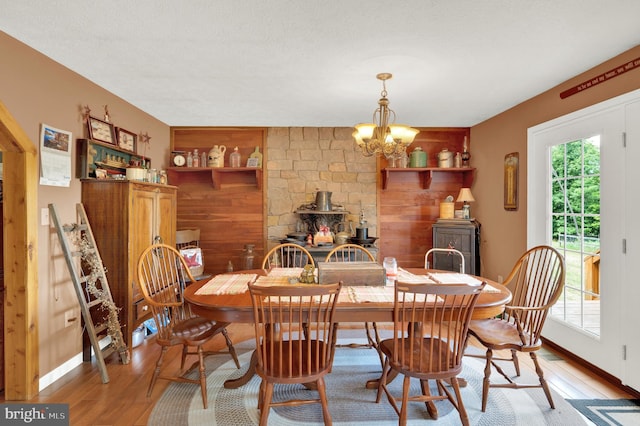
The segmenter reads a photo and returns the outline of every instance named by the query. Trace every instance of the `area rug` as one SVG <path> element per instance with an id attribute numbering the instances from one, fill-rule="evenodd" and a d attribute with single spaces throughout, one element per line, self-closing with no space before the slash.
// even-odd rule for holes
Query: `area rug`
<path id="1" fill-rule="evenodd" d="M 567 401 L 577 409 L 577 410 L 597 426 L 612 426 L 610 425 L 623 426 L 640 425 L 640 400 L 620 399 L 576 399 Z"/>
<path id="2" fill-rule="evenodd" d="M 240 377 L 244 370 L 238 370 L 228 354 L 220 353 L 207 358 L 208 382 L 208 409 L 203 409 L 199 386 L 172 382 L 156 404 L 150 416 L 148 424 L 157 426 L 196 425 L 257 425 L 259 421 L 257 398 L 260 380 L 257 376 L 238 389 L 223 389 L 224 380 Z M 462 376 L 468 381 L 468 385 L 461 390 L 464 403 L 472 425 L 555 425 L 570 426 L 587 424 L 581 415 L 557 393 L 553 395 L 556 409 L 551 409 L 541 389 L 491 389 L 486 413 L 480 412 L 484 363 L 479 359 L 466 357 Z M 380 377 L 381 369 L 376 350 L 365 348 L 338 347 L 336 353 L 332 372 L 325 378 L 332 422 L 337 425 L 397 425 L 398 417 L 384 395 L 380 403 L 375 403 L 376 390 L 365 389 L 365 382 Z M 290 426 L 323 424 L 320 404 L 310 404 L 297 407 L 278 407 L 271 410 L 269 417 L 269 425 Z M 308 390 L 300 385 L 276 385 L 273 398 L 317 398 L 317 392 Z M 448 401 L 440 401 L 435 404 L 439 412 L 438 425 L 460 425 L 460 420 L 457 412 Z M 436 420 L 431 419 L 423 403 L 410 403 L 408 424 L 435 424 Z M 254 342 L 248 341 L 235 345 L 241 364 L 246 366 L 249 362 Z M 401 396 L 402 378 L 398 377 L 391 384 L 392 392 Z M 412 392 L 419 393 L 419 384 L 416 380 L 412 385 Z M 523 375 L 523 379 L 534 379 Z"/>

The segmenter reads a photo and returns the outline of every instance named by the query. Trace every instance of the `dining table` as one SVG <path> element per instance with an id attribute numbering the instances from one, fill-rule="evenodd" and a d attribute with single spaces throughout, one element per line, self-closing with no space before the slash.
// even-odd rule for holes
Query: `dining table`
<path id="1" fill-rule="evenodd" d="M 267 285 L 278 285 L 295 282 L 296 271 L 287 271 L 295 268 L 277 268 L 279 271 L 258 269 L 233 272 L 216 275 L 208 281 L 201 281 L 190 284 L 184 290 L 184 300 L 191 305 L 192 312 L 200 316 L 219 322 L 253 324 L 254 319 L 253 307 L 248 289 L 249 282 Z M 394 313 L 393 286 L 365 286 L 351 287 L 344 284 L 334 310 L 334 322 L 339 323 L 367 322 L 386 323 L 394 323 Z M 504 285 L 482 277 L 444 271 L 419 268 L 400 268 L 397 280 L 408 282 L 449 282 L 488 283 L 478 298 L 473 314 L 473 319 L 482 319 L 495 317 L 503 312 L 506 304 L 511 300 L 512 295 Z M 237 388 L 245 384 L 254 376 L 257 363 L 257 356 L 254 352 L 246 372 L 239 378 L 226 380 L 224 388 Z M 368 383 L 367 387 L 375 386 Z"/>

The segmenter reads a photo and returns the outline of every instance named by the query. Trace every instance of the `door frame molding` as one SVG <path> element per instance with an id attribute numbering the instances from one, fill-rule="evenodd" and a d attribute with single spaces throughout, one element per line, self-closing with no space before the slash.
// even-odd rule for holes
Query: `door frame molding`
<path id="1" fill-rule="evenodd" d="M 3 154 L 3 187 L 12 189 L 3 191 L 4 250 L 4 338 L 5 400 L 29 400 L 39 393 L 39 346 L 38 323 L 38 268 L 37 241 L 38 179 L 39 175 L 37 147 L 28 137 L 0 100 L 0 148 Z"/>

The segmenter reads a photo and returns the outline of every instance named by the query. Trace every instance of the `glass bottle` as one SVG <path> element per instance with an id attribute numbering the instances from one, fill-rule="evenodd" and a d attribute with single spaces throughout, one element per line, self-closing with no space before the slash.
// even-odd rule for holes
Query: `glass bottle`
<path id="1" fill-rule="evenodd" d="M 468 167 L 470 166 L 470 162 L 469 162 L 471 155 L 469 151 L 468 150 L 468 145 L 467 138 L 465 135 L 463 145 L 463 151 L 461 155 L 462 165 L 462 167 Z"/>
<path id="2" fill-rule="evenodd" d="M 257 158 L 258 160 L 258 162 L 257 167 L 260 168 L 262 167 L 262 162 L 263 156 L 261 152 L 259 150 L 259 146 L 256 146 L 255 150 L 251 155 L 250 153 L 250 158 Z"/>
<path id="3" fill-rule="evenodd" d="M 397 260 L 393 257 L 385 257 L 383 260 L 383 266 L 385 270 L 386 276 L 386 286 L 393 286 L 397 277 Z"/>
<path id="4" fill-rule="evenodd" d="M 234 168 L 236 168 L 241 166 L 241 156 L 239 152 L 238 151 L 238 147 L 235 147 L 233 152 L 229 155 L 230 161 L 230 166 Z"/>
<path id="5" fill-rule="evenodd" d="M 253 251 L 255 246 L 255 245 L 251 244 L 247 244 L 246 243 L 244 252 L 242 256 L 242 261 L 243 269 L 245 270 L 249 270 L 254 269 L 254 260 L 255 256 Z"/>
<path id="6" fill-rule="evenodd" d="M 201 157 L 200 163 L 200 167 L 207 167 L 208 165 L 207 152 L 202 152 Z"/>
<path id="7" fill-rule="evenodd" d="M 229 260 L 227 266 L 226 271 L 229 272 L 233 272 L 234 270 L 234 268 L 231 260 Z"/>
<path id="8" fill-rule="evenodd" d="M 198 151 L 198 149 L 194 149 L 193 158 L 193 167 L 200 167 L 200 157 Z"/>
<path id="9" fill-rule="evenodd" d="M 408 167 L 409 159 L 408 155 L 406 151 L 404 151 L 399 154 L 399 162 L 398 167 L 402 168 L 406 168 Z"/>
<path id="10" fill-rule="evenodd" d="M 191 152 L 189 152 L 187 156 L 187 167 L 193 167 L 193 156 Z"/>

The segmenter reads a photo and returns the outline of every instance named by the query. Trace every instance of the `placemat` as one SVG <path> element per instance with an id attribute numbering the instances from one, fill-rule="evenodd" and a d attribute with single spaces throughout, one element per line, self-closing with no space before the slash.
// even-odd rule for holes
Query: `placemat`
<path id="1" fill-rule="evenodd" d="M 194 293 L 197 295 L 211 295 L 234 294 L 240 294 L 248 291 L 247 283 L 256 281 L 257 274 L 223 274 L 215 277 L 210 280 Z"/>

